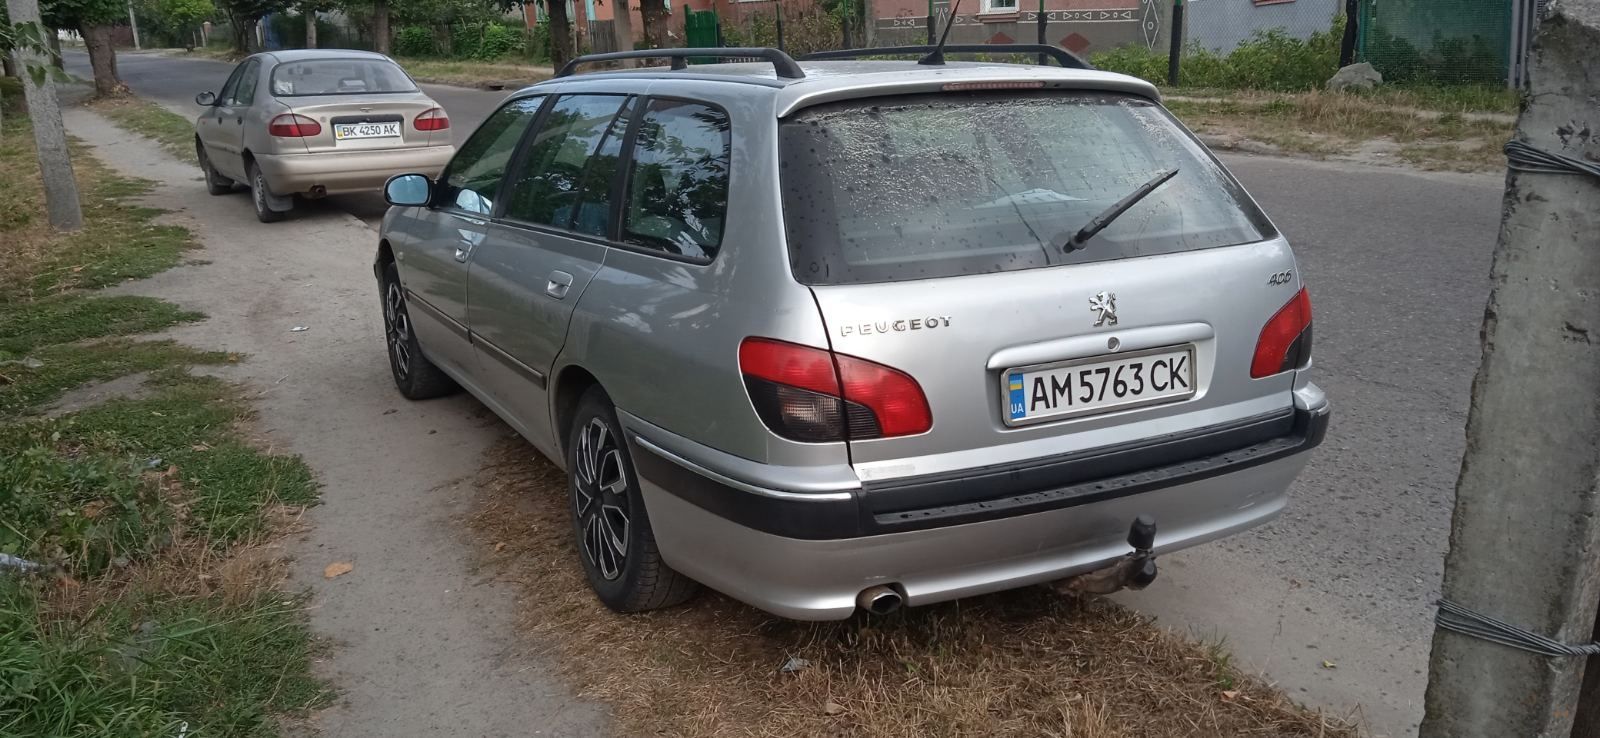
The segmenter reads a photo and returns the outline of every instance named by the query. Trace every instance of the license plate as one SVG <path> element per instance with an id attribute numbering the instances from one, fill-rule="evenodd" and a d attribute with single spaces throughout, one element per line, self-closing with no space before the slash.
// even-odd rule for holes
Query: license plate
<path id="1" fill-rule="evenodd" d="M 334 125 L 334 136 L 336 140 L 362 139 L 367 138 L 400 137 L 400 122 L 338 124 Z"/>
<path id="2" fill-rule="evenodd" d="M 1001 375 L 1006 425 L 1011 426 L 1095 414 L 1185 399 L 1196 394 L 1193 346 L 1180 346 L 1101 356 L 1009 370 Z"/>

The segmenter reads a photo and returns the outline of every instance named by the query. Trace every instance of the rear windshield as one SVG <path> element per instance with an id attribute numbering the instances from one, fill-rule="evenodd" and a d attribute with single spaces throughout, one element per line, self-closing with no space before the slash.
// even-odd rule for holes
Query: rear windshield
<path id="1" fill-rule="evenodd" d="M 411 92 L 416 90 L 415 83 L 395 64 L 383 59 L 319 59 L 284 63 L 277 65 L 272 74 L 272 94 L 279 97 L 294 96 L 364 94 Z"/>
<path id="2" fill-rule="evenodd" d="M 1178 252 L 1262 240 L 1272 228 L 1234 182 L 1160 107 L 1144 99 L 1112 94 L 1043 92 L 1014 94 L 933 95 L 857 100 L 806 109 L 780 124 L 781 174 L 785 222 L 792 265 L 797 279 L 806 284 L 881 282 L 985 273 Z M 1180 172 L 1071 254 L 1060 248 L 1086 223 L 1157 174 L 1175 168 Z"/>

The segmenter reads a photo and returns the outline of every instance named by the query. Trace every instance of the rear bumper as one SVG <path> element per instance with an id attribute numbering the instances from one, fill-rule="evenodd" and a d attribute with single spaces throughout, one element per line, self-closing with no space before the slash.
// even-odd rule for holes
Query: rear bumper
<path id="1" fill-rule="evenodd" d="M 1130 448 L 1114 448 L 1014 465 L 819 494 L 760 491 L 705 468 L 633 431 L 628 436 L 659 549 L 669 565 L 713 588 L 780 616 L 807 620 L 844 619 L 854 611 L 856 594 L 868 586 L 893 583 L 913 606 L 1059 579 L 1106 566 L 1128 551 L 1127 527 L 1138 514 L 1153 514 L 1159 526 L 1156 549 L 1165 552 L 1207 542 L 1263 523 L 1282 511 L 1289 486 L 1325 435 L 1330 413 L 1326 405 L 1155 440 Z"/>
<path id="2" fill-rule="evenodd" d="M 307 194 L 321 186 L 326 194 L 345 194 L 378 191 L 391 176 L 404 173 L 419 173 L 435 179 L 456 151 L 453 145 L 398 149 L 300 154 L 257 155 L 256 160 L 273 193 L 278 195 Z"/>

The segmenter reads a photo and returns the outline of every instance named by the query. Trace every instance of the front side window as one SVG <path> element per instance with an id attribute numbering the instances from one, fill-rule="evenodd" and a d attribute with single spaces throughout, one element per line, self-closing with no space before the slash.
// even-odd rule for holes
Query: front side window
<path id="1" fill-rule="evenodd" d="M 241 79 L 244 75 L 247 68 L 253 67 L 255 60 L 247 60 L 236 67 L 227 80 L 217 96 L 217 102 L 221 105 L 228 105 L 237 91 Z"/>
<path id="2" fill-rule="evenodd" d="M 730 123 L 726 113 L 703 104 L 667 99 L 652 100 L 642 115 L 637 134 L 626 193 L 622 240 L 628 243 L 698 260 L 712 260 L 720 247 L 726 215 L 729 189 Z"/>
<path id="3" fill-rule="evenodd" d="M 590 161 L 610 131 L 626 97 L 614 95 L 566 95 L 557 99 L 540 128 L 529 142 L 525 159 L 511 184 L 505 214 L 509 218 L 528 223 L 568 229 L 580 212 L 583 178 Z M 593 207 L 583 217 L 584 222 L 593 225 Z M 599 227 L 603 235 L 605 215 L 598 215 Z"/>
<path id="4" fill-rule="evenodd" d="M 806 284 L 885 282 L 996 272 L 1172 253 L 1263 240 L 1272 228 L 1239 187 L 1158 105 L 1138 97 L 1104 93 L 1041 92 L 927 95 L 847 101 L 804 110 L 780 123 L 780 174 L 788 247 L 795 277 Z M 1061 246 L 1098 215 L 1155 176 L 1174 169 L 1179 172 L 1074 251 L 1066 254 Z"/>
<path id="5" fill-rule="evenodd" d="M 385 59 L 352 58 L 316 59 L 277 64 L 272 73 L 271 90 L 273 95 L 279 97 L 400 93 L 417 91 L 416 86 L 400 67 Z"/>
<path id="6" fill-rule="evenodd" d="M 437 206 L 462 210 L 472 214 L 488 215 L 492 209 L 493 201 L 507 167 L 521 137 L 537 114 L 545 97 L 536 96 L 510 101 L 488 117 L 461 148 L 446 168 L 436 200 Z"/>

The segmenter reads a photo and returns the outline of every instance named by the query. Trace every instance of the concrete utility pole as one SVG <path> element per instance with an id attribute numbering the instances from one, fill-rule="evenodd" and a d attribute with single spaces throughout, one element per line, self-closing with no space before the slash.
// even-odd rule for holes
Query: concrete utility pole
<path id="1" fill-rule="evenodd" d="M 127 7 L 133 42 L 136 50 L 141 50 L 142 48 L 136 17 L 132 0 L 128 0 Z"/>
<path id="2" fill-rule="evenodd" d="M 1502 223 L 1492 268 L 1492 292 L 1483 323 L 1483 354 L 1474 385 L 1443 586 L 1444 599 L 1566 645 L 1594 640 L 1600 596 L 1600 277 L 1600 177 L 1512 170 L 1507 178 Z M 1540 655 L 1442 629 L 1435 632 L 1421 738 L 1558 737 L 1600 735 L 1600 693 L 1578 705 L 1586 665 L 1582 657 Z M 1554 0 L 1538 30 L 1531 64 L 1529 97 L 1517 123 L 1515 139 L 1543 151 L 1589 162 L 1600 161 L 1600 64 L 1600 0 Z"/>
<path id="3" fill-rule="evenodd" d="M 83 223 L 78 192 L 72 168 L 61 114 L 53 80 L 49 73 L 41 75 L 42 81 L 36 84 L 32 70 L 46 65 L 45 59 L 28 43 L 19 43 L 12 53 L 23 82 L 26 103 L 32 126 L 44 189 L 48 219 L 53 228 L 64 231 L 78 230 Z M 11 23 L 19 26 L 29 24 L 45 33 L 50 33 L 41 24 L 38 0 L 6 0 Z"/>

